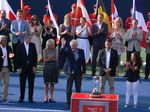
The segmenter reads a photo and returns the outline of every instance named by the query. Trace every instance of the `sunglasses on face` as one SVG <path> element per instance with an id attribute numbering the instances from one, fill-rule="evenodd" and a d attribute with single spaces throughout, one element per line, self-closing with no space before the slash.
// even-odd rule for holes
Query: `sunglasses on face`
<path id="1" fill-rule="evenodd" d="M 32 19 L 32 21 L 37 21 L 39 19 Z"/>

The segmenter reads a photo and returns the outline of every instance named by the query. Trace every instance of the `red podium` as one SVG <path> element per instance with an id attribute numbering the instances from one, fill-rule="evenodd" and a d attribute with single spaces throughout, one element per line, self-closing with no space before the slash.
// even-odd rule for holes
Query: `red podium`
<path id="1" fill-rule="evenodd" d="M 107 94 L 102 94 L 101 97 L 97 98 L 94 98 L 90 97 L 88 93 L 72 93 L 71 102 L 71 112 L 118 112 L 118 105 L 119 95 Z"/>

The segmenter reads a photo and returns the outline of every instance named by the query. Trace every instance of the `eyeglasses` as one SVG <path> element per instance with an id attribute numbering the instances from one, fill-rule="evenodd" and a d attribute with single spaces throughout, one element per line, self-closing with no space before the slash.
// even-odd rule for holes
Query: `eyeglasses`
<path id="1" fill-rule="evenodd" d="M 39 19 L 32 19 L 32 21 L 37 21 Z"/>

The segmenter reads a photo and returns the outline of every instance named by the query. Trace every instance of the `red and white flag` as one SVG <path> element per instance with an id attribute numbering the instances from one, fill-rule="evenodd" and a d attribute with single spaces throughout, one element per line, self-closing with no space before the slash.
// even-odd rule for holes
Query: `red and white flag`
<path id="1" fill-rule="evenodd" d="M 12 9 L 8 3 L 7 0 L 0 0 L 0 10 L 2 10 L 2 9 L 6 11 L 6 18 L 7 18 L 11 21 L 15 20 L 16 18 L 16 16 Z"/>
<path id="2" fill-rule="evenodd" d="M 22 13 L 22 19 L 27 20 L 27 19 L 26 13 L 24 8 L 25 4 L 24 6 L 24 0 L 20 0 Z"/>
<path id="3" fill-rule="evenodd" d="M 76 13 L 76 17 L 85 17 L 86 19 L 87 26 L 91 28 L 90 29 L 92 28 L 92 24 L 90 19 L 89 16 L 89 15 L 86 9 L 84 2 L 84 0 L 77 0 L 77 6 Z"/>
<path id="4" fill-rule="evenodd" d="M 117 9 L 115 5 L 114 0 L 111 0 L 111 11 L 112 23 L 112 27 L 114 24 L 114 20 L 118 17 L 119 17 Z"/>
<path id="5" fill-rule="evenodd" d="M 146 44 L 145 39 L 147 31 L 148 32 L 144 18 L 143 14 L 142 14 L 138 0 L 133 0 L 133 8 L 132 15 L 132 19 L 137 19 L 138 21 L 138 27 L 142 29 L 143 31 L 143 36 L 141 44 L 142 47 L 146 48 Z"/>
<path id="6" fill-rule="evenodd" d="M 48 8 L 51 20 L 53 21 L 53 27 L 56 28 L 57 32 L 57 36 L 56 43 L 58 44 L 60 37 L 58 34 L 60 33 L 58 33 L 59 29 L 59 28 L 53 13 L 51 7 L 50 1 L 48 0 L 47 0 L 48 2 Z"/>

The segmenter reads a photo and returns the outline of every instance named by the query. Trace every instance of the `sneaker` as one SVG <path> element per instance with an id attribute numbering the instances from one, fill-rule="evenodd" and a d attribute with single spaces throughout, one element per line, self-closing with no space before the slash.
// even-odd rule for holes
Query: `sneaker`
<path id="1" fill-rule="evenodd" d="M 3 102 L 9 103 L 10 101 L 6 99 L 2 99 Z"/>
<path id="2" fill-rule="evenodd" d="M 137 105 L 134 105 L 134 108 L 137 108 Z"/>
<path id="3" fill-rule="evenodd" d="M 150 110 L 150 106 L 148 109 Z"/>
<path id="4" fill-rule="evenodd" d="M 91 60 L 89 59 L 86 64 L 86 65 L 90 65 L 91 64 Z"/>
<path id="5" fill-rule="evenodd" d="M 127 104 L 123 107 L 127 108 L 128 106 L 128 104 Z"/>

